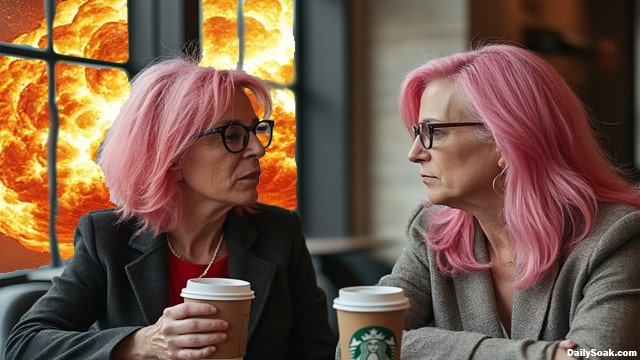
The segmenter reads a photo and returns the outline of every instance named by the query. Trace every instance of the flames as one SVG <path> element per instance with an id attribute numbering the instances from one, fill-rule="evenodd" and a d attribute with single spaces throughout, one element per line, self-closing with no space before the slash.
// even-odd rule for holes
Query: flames
<path id="1" fill-rule="evenodd" d="M 49 208 L 46 152 L 49 129 L 49 110 L 47 104 L 47 75 L 45 62 L 0 56 L 0 73 L 11 80 L 0 83 L 0 117 L 3 123 L 0 133 L 0 218 L 0 232 L 18 240 L 28 248 L 38 251 L 49 251 Z M 73 256 L 72 238 L 75 226 L 80 215 L 92 209 L 111 207 L 100 169 L 94 164 L 97 147 L 127 96 L 129 85 L 126 74 L 118 69 L 96 68 L 60 63 L 56 65 L 57 102 L 60 115 L 60 126 L 56 156 L 58 185 L 57 190 L 59 205 L 56 227 L 62 258 Z M 53 36 L 55 51 L 62 54 L 124 63 L 128 57 L 126 0 L 58 0 Z M 244 70 L 263 78 L 286 84 L 293 80 L 293 0 L 249 0 L 245 2 L 246 40 Z M 260 200 L 292 209 L 296 207 L 295 125 L 294 96 L 289 90 L 274 90 L 276 132 L 271 146 L 262 161 L 263 174 L 259 188 Z M 236 34 L 237 0 L 203 0 L 203 64 L 220 68 L 235 68 L 238 62 L 238 40 Z M 43 48 L 48 43 L 44 19 L 38 29 L 21 35 L 13 42 Z"/>
<path id="2" fill-rule="evenodd" d="M 293 56 L 294 52 L 293 25 L 293 0 L 246 0 L 244 5 L 245 29 L 245 49 L 243 67 L 246 71 L 259 77 L 286 85 L 294 80 Z M 272 93 L 276 107 L 271 117 L 276 121 L 273 141 L 263 161 L 263 173 L 259 189 L 260 201 L 294 209 L 297 205 L 296 195 L 295 128 L 295 101 L 293 93 L 287 90 L 277 90 Z M 239 40 L 236 35 L 237 23 L 237 0 L 203 0 L 203 48 L 204 58 L 202 64 L 219 68 L 236 68 L 238 61 L 238 52 Z"/>

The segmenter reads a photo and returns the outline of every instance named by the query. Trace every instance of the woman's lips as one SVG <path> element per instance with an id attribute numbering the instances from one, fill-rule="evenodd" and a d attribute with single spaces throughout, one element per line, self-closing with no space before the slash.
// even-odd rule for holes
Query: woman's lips
<path id="1" fill-rule="evenodd" d="M 425 182 L 426 182 L 432 179 L 436 179 L 436 177 L 431 175 L 421 174 L 422 181 Z"/>
<path id="2" fill-rule="evenodd" d="M 261 171 L 254 171 L 242 177 L 243 178 L 259 178 L 261 173 L 259 172 Z"/>
<path id="3" fill-rule="evenodd" d="M 258 183 L 260 178 L 261 172 L 259 171 L 254 171 L 240 178 L 239 180 L 243 181 L 247 181 L 254 182 Z"/>

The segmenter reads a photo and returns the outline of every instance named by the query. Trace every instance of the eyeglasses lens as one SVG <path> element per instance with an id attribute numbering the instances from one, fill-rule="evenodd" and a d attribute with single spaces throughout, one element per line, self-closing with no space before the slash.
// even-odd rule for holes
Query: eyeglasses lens
<path id="1" fill-rule="evenodd" d="M 425 123 L 420 123 L 417 132 L 419 132 L 419 134 L 420 140 L 423 146 L 428 149 L 431 147 L 431 138 L 430 134 L 431 132 L 431 128 Z"/>
<path id="2" fill-rule="evenodd" d="M 256 136 L 260 142 L 265 148 L 269 146 L 271 141 L 272 135 L 272 129 L 270 125 L 265 122 L 261 122 L 256 125 L 255 132 Z"/>
<path id="3" fill-rule="evenodd" d="M 225 144 L 229 151 L 234 152 L 240 152 L 244 150 L 248 144 L 249 140 L 249 133 L 250 131 L 254 132 L 258 140 L 265 148 L 269 146 L 272 139 L 272 128 L 270 123 L 264 122 L 259 122 L 253 130 L 248 129 L 240 124 L 230 124 L 224 131 L 224 138 Z"/>
<path id="4" fill-rule="evenodd" d="M 245 127 L 241 125 L 236 125 L 232 124 L 225 129 L 224 136 L 224 140 L 227 147 L 230 151 L 235 152 L 240 152 L 245 148 L 248 141 L 248 133 Z"/>

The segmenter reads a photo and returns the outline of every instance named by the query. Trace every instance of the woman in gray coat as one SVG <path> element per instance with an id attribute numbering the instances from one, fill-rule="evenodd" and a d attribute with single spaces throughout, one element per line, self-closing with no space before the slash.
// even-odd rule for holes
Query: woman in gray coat
<path id="1" fill-rule="evenodd" d="M 408 74 L 401 91 L 401 111 L 408 130 L 415 137 L 408 159 L 420 166 L 419 174 L 428 191 L 428 203 L 419 206 L 410 218 L 407 231 L 409 243 L 390 274 L 378 283 L 402 287 L 410 300 L 401 351 L 403 359 L 528 359 L 597 358 L 612 355 L 638 355 L 640 345 L 640 191 L 626 182 L 603 153 L 593 135 L 585 107 L 551 66 L 532 52 L 511 45 L 492 45 L 430 61 Z"/>
<path id="2" fill-rule="evenodd" d="M 271 120 L 259 120 L 254 109 L 261 105 L 267 119 L 271 113 L 271 101 L 268 87 L 260 80 L 241 71 L 218 70 L 201 66 L 187 56 L 155 63 L 144 70 L 133 80 L 130 96 L 108 133 L 98 157 L 111 197 L 118 208 L 91 212 L 80 218 L 74 238 L 75 253 L 61 276 L 53 280 L 53 286 L 15 326 L 7 343 L 7 359 L 203 359 L 215 354 L 217 345 L 226 340 L 228 326 L 237 326 L 215 316 L 217 309 L 212 305 L 183 303 L 179 293 L 191 277 L 231 277 L 249 281 L 255 294 L 251 309 L 246 359 L 299 359 L 301 353 L 308 359 L 332 359 L 335 342 L 328 320 L 325 294 L 318 287 L 298 215 L 292 211 L 257 203 L 257 188 L 261 173 L 260 161 L 271 142 L 274 124 Z"/>

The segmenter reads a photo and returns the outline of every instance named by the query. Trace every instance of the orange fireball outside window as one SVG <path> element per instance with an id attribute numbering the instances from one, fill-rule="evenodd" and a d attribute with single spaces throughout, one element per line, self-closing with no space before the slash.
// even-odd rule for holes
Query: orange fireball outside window
<path id="1" fill-rule="evenodd" d="M 0 87 L 0 245 L 0 273 L 49 264 L 49 211 L 46 149 L 49 130 L 49 108 L 47 104 L 48 79 L 45 62 L 0 54 L 0 74 L 4 80 Z M 293 0 L 246 1 L 242 14 L 244 26 L 244 58 L 239 60 L 238 9 L 236 0 L 203 0 L 202 29 L 203 64 L 220 68 L 235 68 L 240 61 L 245 70 L 273 83 L 275 131 L 273 142 L 262 162 L 263 173 L 259 190 L 261 201 L 292 209 L 296 208 L 295 115 L 295 95 L 286 87 L 294 81 Z M 97 147 L 127 96 L 129 89 L 127 73 L 118 68 L 102 68 L 59 62 L 56 66 L 56 99 L 59 115 L 58 145 L 56 150 L 58 210 L 56 224 L 56 231 L 62 259 L 73 256 L 73 233 L 78 217 L 88 210 L 112 206 L 100 170 L 95 163 Z M 53 50 L 59 54 L 119 63 L 128 61 L 127 0 L 58 0 L 53 30 Z M 0 5 L 0 16 L 8 17 L 0 22 L 0 41 L 46 49 L 48 38 L 42 0 L 10 0 Z"/>

